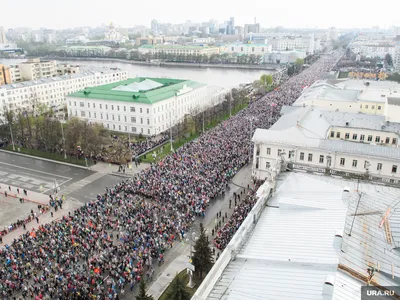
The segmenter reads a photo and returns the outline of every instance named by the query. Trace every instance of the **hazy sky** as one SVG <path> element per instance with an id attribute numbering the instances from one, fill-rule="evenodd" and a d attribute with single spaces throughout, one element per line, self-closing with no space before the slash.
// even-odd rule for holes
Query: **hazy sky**
<path id="1" fill-rule="evenodd" d="M 221 22 L 234 16 L 236 25 L 243 25 L 243 23 L 252 23 L 255 16 L 262 27 L 282 26 L 287 27 L 369 27 L 373 26 L 388 27 L 394 25 L 400 25 L 400 19 L 398 13 L 400 6 L 398 0 L 390 0 L 370 3 L 364 0 L 338 0 L 334 1 L 298 0 L 254 0 L 247 1 L 231 0 L 200 0 L 196 1 L 184 0 L 92 0 L 0 0 L 0 25 L 6 28 L 15 27 L 28 27 L 37 28 L 41 27 L 54 28 L 64 28 L 84 26 L 98 26 L 104 23 L 114 22 L 117 26 L 130 27 L 137 25 L 145 25 L 150 26 L 150 22 L 153 18 L 166 23 L 182 23 L 189 19 L 195 22 L 216 19 Z"/>

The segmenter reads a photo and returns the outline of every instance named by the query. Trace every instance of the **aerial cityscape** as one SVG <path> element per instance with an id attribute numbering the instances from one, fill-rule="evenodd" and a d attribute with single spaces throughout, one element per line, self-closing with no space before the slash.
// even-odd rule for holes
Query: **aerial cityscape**
<path id="1" fill-rule="evenodd" d="M 0 26 L 0 298 L 6 300 L 106 300 L 119 299 L 152 300 L 345 300 L 400 299 L 400 24 L 394 4 L 385 14 L 376 14 L 377 8 L 358 1 L 329 4 L 332 8 L 309 2 L 241 4 L 205 1 L 196 5 L 178 0 L 137 4 L 122 0 L 107 3 L 100 1 L 61 1 L 56 6 L 48 0 L 12 2 L 5 0 Z"/>

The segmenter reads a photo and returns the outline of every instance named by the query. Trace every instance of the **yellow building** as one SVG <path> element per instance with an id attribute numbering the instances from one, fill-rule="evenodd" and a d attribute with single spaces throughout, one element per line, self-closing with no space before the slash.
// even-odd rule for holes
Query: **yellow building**
<path id="1" fill-rule="evenodd" d="M 11 79 L 9 67 L 4 65 L 0 64 L 0 85 L 10 84 L 11 83 Z"/>

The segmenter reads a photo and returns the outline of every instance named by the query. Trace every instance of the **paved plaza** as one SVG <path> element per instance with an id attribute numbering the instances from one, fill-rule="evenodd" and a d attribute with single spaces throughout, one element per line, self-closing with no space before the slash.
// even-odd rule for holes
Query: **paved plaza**
<path id="1" fill-rule="evenodd" d="M 37 159 L 22 156 L 10 153 L 0 152 L 0 185 L 10 185 L 31 191 L 49 194 L 54 189 L 55 183 L 62 188 L 86 177 L 94 173 L 94 171 L 72 166 L 59 164 L 54 162 L 49 162 Z"/>

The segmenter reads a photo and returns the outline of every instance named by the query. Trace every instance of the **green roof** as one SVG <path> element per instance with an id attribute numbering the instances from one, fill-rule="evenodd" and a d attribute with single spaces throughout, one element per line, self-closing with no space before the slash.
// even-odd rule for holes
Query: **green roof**
<path id="1" fill-rule="evenodd" d="M 67 95 L 70 97 L 116 101 L 151 104 L 174 97 L 175 93 L 177 92 L 185 86 L 195 89 L 205 86 L 205 84 L 199 83 L 194 81 L 186 80 L 163 78 L 156 78 L 139 77 L 135 78 L 132 78 L 122 81 L 94 87 L 88 87 L 83 90 Z M 149 82 L 149 81 L 153 82 L 156 87 L 141 91 L 137 91 L 121 90 L 126 87 L 129 88 L 129 85 L 142 82 L 144 81 Z M 120 90 L 114 90 L 117 88 Z"/>

